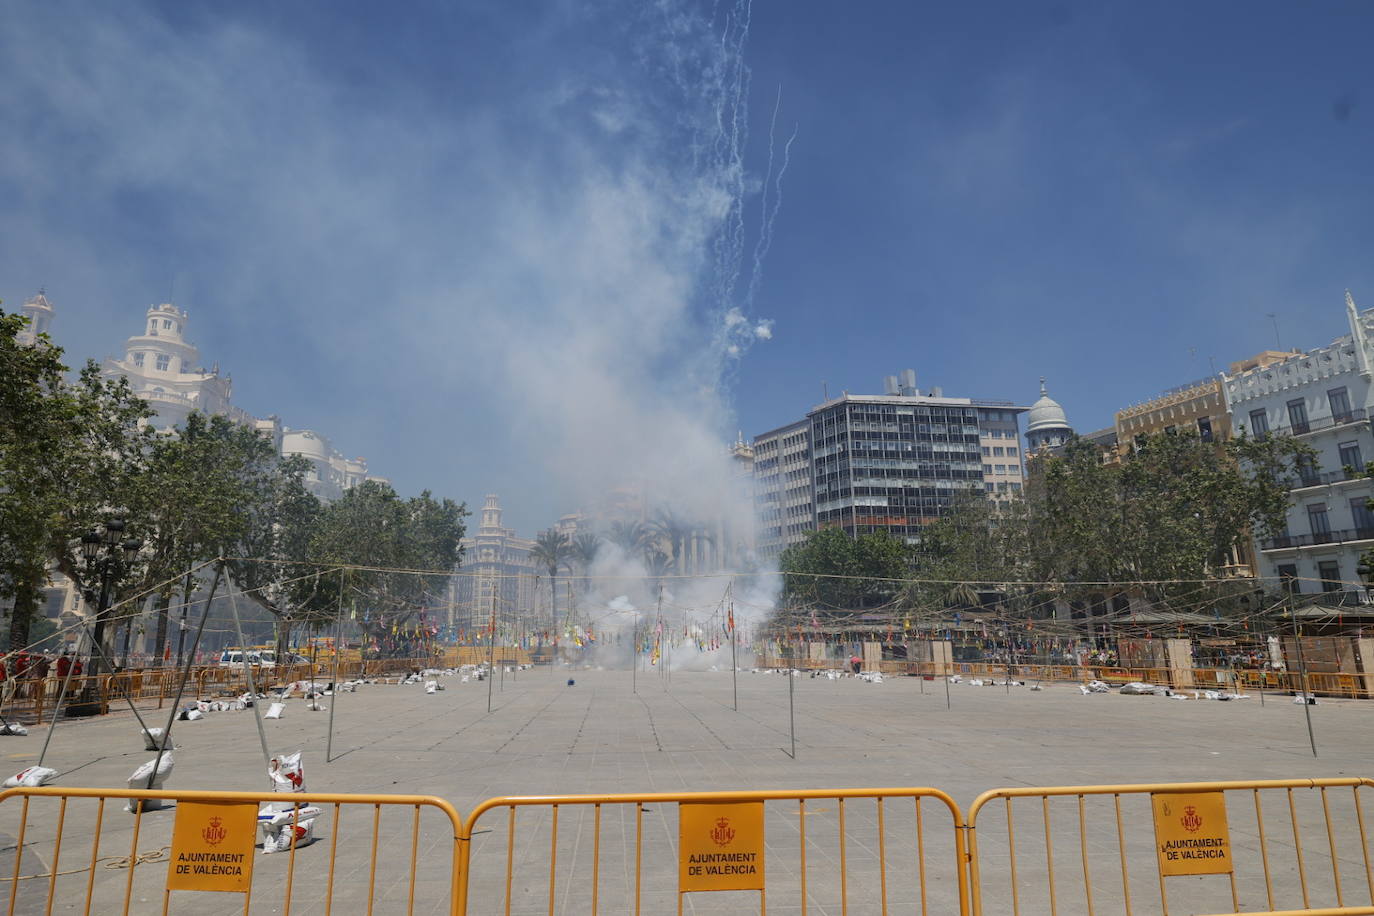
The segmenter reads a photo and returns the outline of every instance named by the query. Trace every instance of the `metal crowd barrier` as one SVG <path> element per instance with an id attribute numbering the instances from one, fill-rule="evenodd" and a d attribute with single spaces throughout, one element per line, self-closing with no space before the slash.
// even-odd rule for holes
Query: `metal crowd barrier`
<path id="1" fill-rule="evenodd" d="M 1374 878 L 1360 792 L 1374 781 L 1351 778 L 996 789 L 979 795 L 968 811 L 971 914 L 1037 914 L 1154 913 L 1271 914 L 1374 914 Z"/>
<path id="2" fill-rule="evenodd" d="M 786 912 L 843 914 L 903 912 L 968 914 L 963 821 L 959 808 L 947 794 L 932 788 L 856 789 L 501 797 L 480 803 L 466 822 L 462 895 L 469 913 L 651 913 L 682 912 L 685 894 L 691 893 L 694 913 L 765 911 L 769 902 Z M 503 857 L 505 868 L 488 871 L 479 863 Z M 944 827 L 928 831 L 926 821 L 933 817 Z M 505 812 L 505 817 L 482 820 L 484 815 Z"/>
<path id="3" fill-rule="evenodd" d="M 1224 914 L 1256 916 L 1374 915 L 1374 873 L 1361 798 L 1374 779 L 1342 778 L 992 789 L 976 798 L 966 819 L 950 796 L 932 787 L 497 797 L 484 802 L 464 821 L 448 802 L 429 796 L 129 790 L 48 787 L 0 791 L 0 848 L 15 858 L 0 861 L 0 897 L 9 913 L 167 913 L 173 908 L 221 911 L 220 903 L 252 912 L 427 913 L 577 914 L 682 912 L 689 894 L 693 913 L 785 912 L 962 914 Z M 317 808 L 312 845 L 288 844 L 269 858 L 256 849 L 260 803 L 297 803 Z"/>
<path id="4" fill-rule="evenodd" d="M 204 891 L 242 894 L 242 913 L 291 913 L 293 909 L 329 914 L 462 912 L 459 893 L 461 815 L 445 800 L 427 796 L 373 796 L 356 794 L 183 791 L 138 791 L 98 788 L 39 787 L 0 791 L 0 832 L 14 839 L 2 846 L 13 862 L 0 858 L 0 899 L 9 915 L 79 910 L 85 914 L 169 912 L 175 895 L 181 912 L 192 906 L 202 912 L 222 901 L 206 899 Z M 259 842 L 258 809 L 265 802 L 318 806 L 310 845 L 292 843 L 269 857 L 253 847 Z M 301 823 L 287 823 L 285 830 L 302 830 Z M 176 803 L 173 808 L 146 809 L 167 802 Z"/>

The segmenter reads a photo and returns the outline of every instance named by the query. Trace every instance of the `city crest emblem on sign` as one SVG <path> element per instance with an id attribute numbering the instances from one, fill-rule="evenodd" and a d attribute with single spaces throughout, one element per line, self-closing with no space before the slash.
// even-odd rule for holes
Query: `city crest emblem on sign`
<path id="1" fill-rule="evenodd" d="M 715 826 L 710 833 L 711 839 L 718 845 L 723 847 L 729 844 L 733 839 L 735 835 L 735 830 L 729 826 L 729 818 L 721 817 L 716 822 Z"/>
<path id="2" fill-rule="evenodd" d="M 223 825 L 220 817 L 211 817 L 208 826 L 202 830 L 202 836 L 208 846 L 213 846 L 223 841 L 227 835 L 228 831 Z"/>
<path id="3" fill-rule="evenodd" d="M 1184 813 L 1180 818 L 1180 823 L 1185 829 L 1191 833 L 1196 833 L 1200 828 L 1202 824 L 1202 817 L 1197 812 L 1195 807 L 1191 806 L 1187 806 Z"/>

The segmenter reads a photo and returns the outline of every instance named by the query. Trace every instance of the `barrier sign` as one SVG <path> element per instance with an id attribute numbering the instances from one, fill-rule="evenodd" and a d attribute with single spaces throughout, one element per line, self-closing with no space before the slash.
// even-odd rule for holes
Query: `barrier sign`
<path id="1" fill-rule="evenodd" d="M 764 807 L 762 801 L 724 804 L 708 803 L 679 803 L 680 893 L 706 891 L 761 890 L 765 887 L 764 838 Z"/>
<path id="2" fill-rule="evenodd" d="M 1225 801 L 1223 791 L 1197 793 L 1153 793 L 1151 797 L 1159 867 L 1162 876 L 1217 874 L 1232 874 L 1233 866 Z"/>
<path id="3" fill-rule="evenodd" d="M 246 892 L 250 891 L 256 838 L 258 807 L 256 803 L 186 802 L 177 803 L 166 886 L 167 890 Z"/>

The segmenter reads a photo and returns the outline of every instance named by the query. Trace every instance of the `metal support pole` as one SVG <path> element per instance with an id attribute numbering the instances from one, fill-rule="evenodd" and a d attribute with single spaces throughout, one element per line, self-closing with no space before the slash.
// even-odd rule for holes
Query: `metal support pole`
<path id="1" fill-rule="evenodd" d="M 791 740 L 791 758 L 795 760 L 795 717 L 794 694 L 794 679 L 793 670 L 790 666 L 786 672 L 786 676 L 788 683 L 790 732 Z"/>
<path id="2" fill-rule="evenodd" d="M 151 789 L 156 779 L 160 761 L 170 740 L 170 735 L 190 672 L 190 668 L 207 620 L 214 595 L 223 572 L 223 561 L 221 560 L 217 569 L 210 593 L 206 600 L 202 614 L 192 645 L 190 654 L 183 667 L 182 674 L 167 725 L 159 743 L 158 753 L 149 776 L 147 788 Z M 247 665 L 246 647 L 244 647 L 244 661 Z M 255 699 L 255 710 L 257 704 Z"/>
<path id="3" fill-rule="evenodd" d="M 335 711 L 341 692 L 339 687 L 340 647 L 342 641 L 343 625 L 342 609 L 343 605 L 343 596 L 346 590 L 346 568 L 340 568 L 340 594 L 337 617 L 334 650 L 332 701 L 329 708 L 329 716 L 327 736 L 326 763 L 332 762 L 332 737 Z"/>
<path id="4" fill-rule="evenodd" d="M 487 712 L 490 713 L 492 709 L 492 693 L 494 677 L 490 676 L 494 673 L 494 651 L 496 620 L 496 601 L 495 586 L 493 582 L 493 588 L 489 629 L 489 665 L 487 674 L 488 682 L 488 693 Z"/>
<path id="5" fill-rule="evenodd" d="M 240 654 L 245 673 L 249 691 L 252 697 L 255 723 L 259 737 L 264 759 L 264 765 L 270 769 L 270 761 L 271 757 L 261 717 L 260 702 L 253 674 L 241 625 L 241 619 L 237 609 L 236 599 L 232 591 L 229 598 L 237 635 L 241 650 Z M 269 774 L 269 785 L 271 780 Z"/>
<path id="6" fill-rule="evenodd" d="M 1304 710 L 1307 729 L 1312 752 L 1315 758 L 1317 753 L 1310 709 L 1311 703 L 1308 694 L 1308 682 L 1301 642 L 1297 625 L 1295 605 L 1290 595 L 1289 604 L 1290 616 L 1299 667 L 1299 692 Z"/>

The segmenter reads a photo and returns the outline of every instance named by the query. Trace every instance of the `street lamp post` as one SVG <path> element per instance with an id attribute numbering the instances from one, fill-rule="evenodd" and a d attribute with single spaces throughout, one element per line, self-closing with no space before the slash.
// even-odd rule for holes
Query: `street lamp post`
<path id="1" fill-rule="evenodd" d="M 97 573 L 99 584 L 96 603 L 95 625 L 92 634 L 92 647 L 87 660 L 86 671 L 92 676 L 98 675 L 105 656 L 103 640 L 107 623 L 106 617 L 111 602 L 113 585 L 122 577 L 142 546 L 141 540 L 132 537 L 124 538 L 125 522 L 121 519 L 114 519 L 104 525 L 102 530 L 92 530 L 81 537 L 81 549 L 84 558 Z M 90 681 L 82 694 L 84 700 L 89 701 L 91 692 Z"/>

